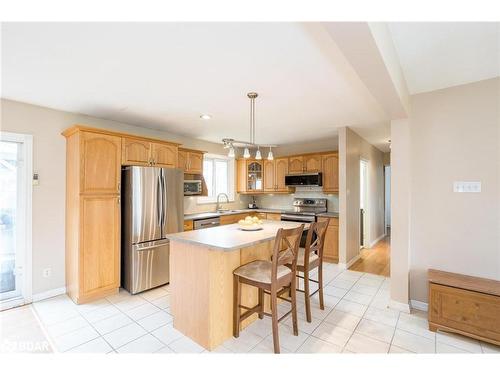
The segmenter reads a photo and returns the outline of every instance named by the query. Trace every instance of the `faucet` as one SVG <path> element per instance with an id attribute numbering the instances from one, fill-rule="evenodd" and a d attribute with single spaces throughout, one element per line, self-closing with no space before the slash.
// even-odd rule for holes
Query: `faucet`
<path id="1" fill-rule="evenodd" d="M 226 203 L 229 203 L 229 198 L 227 194 L 225 193 L 219 193 L 217 196 L 216 212 L 217 211 L 221 211 L 222 209 L 221 203 L 220 202 L 220 198 L 221 196 L 225 196 L 226 198 Z"/>

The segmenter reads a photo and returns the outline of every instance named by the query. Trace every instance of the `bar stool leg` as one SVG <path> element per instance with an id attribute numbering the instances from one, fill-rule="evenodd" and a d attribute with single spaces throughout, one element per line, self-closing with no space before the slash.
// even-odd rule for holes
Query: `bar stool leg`
<path id="1" fill-rule="evenodd" d="M 293 333 L 296 336 L 298 336 L 298 328 L 297 307 L 297 303 L 296 282 L 296 277 L 292 278 L 290 290 L 291 296 L 292 313 Z"/>
<path id="2" fill-rule="evenodd" d="M 312 319 L 311 315 L 310 294 L 309 273 L 309 272 L 308 268 L 307 270 L 306 268 L 304 271 L 304 292 L 305 300 L 306 314 L 307 322 L 311 323 Z"/>
<path id="3" fill-rule="evenodd" d="M 277 354 L 281 353 L 280 352 L 278 324 L 277 293 L 276 286 L 272 285 L 271 287 L 271 291 L 270 295 L 271 303 L 272 327 L 274 350 L 274 352 Z"/>
<path id="4" fill-rule="evenodd" d="M 323 286 L 323 272 L 322 263 L 321 261 L 318 267 L 318 285 L 319 291 L 320 309 L 323 310 L 324 310 L 324 305 Z"/>
<path id="5" fill-rule="evenodd" d="M 241 313 L 240 309 L 241 299 L 241 284 L 238 276 L 234 275 L 233 278 L 233 335 L 235 338 L 239 338 L 240 326 L 240 317 Z"/>
<path id="6" fill-rule="evenodd" d="M 264 315 L 263 313 L 264 311 L 264 289 L 260 288 L 259 287 L 258 294 L 258 302 L 260 307 L 260 311 L 258 315 L 259 319 L 263 319 Z"/>

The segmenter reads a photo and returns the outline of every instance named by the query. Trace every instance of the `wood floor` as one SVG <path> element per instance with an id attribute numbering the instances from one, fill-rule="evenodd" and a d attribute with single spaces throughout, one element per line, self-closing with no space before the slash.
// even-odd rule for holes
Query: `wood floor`
<path id="1" fill-rule="evenodd" d="M 360 259 L 349 268 L 350 270 L 369 273 L 389 277 L 390 275 L 390 237 L 388 236 L 377 243 L 373 248 L 360 250 Z"/>

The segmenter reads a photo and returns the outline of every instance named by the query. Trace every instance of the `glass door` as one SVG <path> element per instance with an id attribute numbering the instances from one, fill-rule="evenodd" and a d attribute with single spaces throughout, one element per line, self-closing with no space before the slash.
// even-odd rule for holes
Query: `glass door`
<path id="1" fill-rule="evenodd" d="M 32 136 L 0 132 L 0 297 L 1 307 L 10 307 L 11 300 L 21 305 L 25 300 L 31 299 L 31 276 L 28 283 L 25 279 L 26 261 L 31 254 L 27 252 L 28 247 L 27 234 L 32 232 L 27 227 L 28 222 L 27 217 L 28 207 L 31 207 L 31 189 L 27 189 L 27 168 L 25 162 L 28 156 L 27 150 L 31 159 Z M 31 241 L 28 246 L 31 250 Z M 31 161 L 29 168 L 31 174 Z"/>

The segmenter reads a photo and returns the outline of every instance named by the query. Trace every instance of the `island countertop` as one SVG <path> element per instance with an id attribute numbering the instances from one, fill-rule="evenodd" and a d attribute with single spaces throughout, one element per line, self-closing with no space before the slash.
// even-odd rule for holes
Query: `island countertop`
<path id="1" fill-rule="evenodd" d="M 289 229 L 297 227 L 304 223 L 298 222 L 263 220 L 263 229 L 255 231 L 246 231 L 239 229 L 238 224 L 231 224 L 191 231 L 168 234 L 166 237 L 171 241 L 177 241 L 225 251 L 232 251 L 238 249 L 249 247 L 274 239 L 279 228 Z M 308 229 L 309 224 L 305 222 L 305 229 Z"/>

